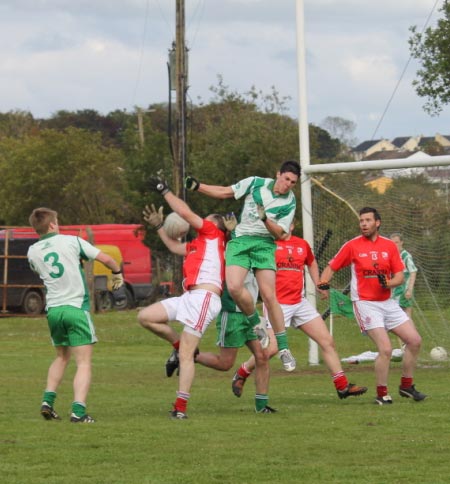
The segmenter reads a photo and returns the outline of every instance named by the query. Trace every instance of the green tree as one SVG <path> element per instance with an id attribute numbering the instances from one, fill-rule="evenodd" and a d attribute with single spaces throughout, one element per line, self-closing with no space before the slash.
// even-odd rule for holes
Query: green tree
<path id="1" fill-rule="evenodd" d="M 327 163 L 338 157 L 342 149 L 342 146 L 338 139 L 332 138 L 326 130 L 311 124 L 309 127 L 310 149 L 311 163 L 319 163 L 323 162 Z"/>
<path id="2" fill-rule="evenodd" d="M 320 127 L 326 130 L 332 138 L 338 139 L 343 146 L 343 148 L 349 148 L 356 145 L 357 141 L 354 135 L 356 128 L 356 124 L 352 121 L 339 117 L 335 116 L 328 116 L 320 123 Z"/>
<path id="3" fill-rule="evenodd" d="M 222 85 L 220 90 L 215 91 L 216 97 L 210 104 L 193 108 L 191 116 L 191 138 L 187 171 L 210 184 L 228 185 L 246 177 L 255 175 L 272 177 L 275 173 L 281 162 L 287 159 L 298 159 L 298 129 L 296 121 L 280 112 L 282 108 L 275 97 L 271 101 L 259 99 L 259 94 L 254 91 L 245 96 L 228 90 Z M 191 199 L 197 211 L 204 214 L 210 212 L 224 212 L 237 209 L 241 204 L 228 200 L 215 200 L 192 195 Z M 260 102 L 267 103 L 270 108 L 263 112 L 257 107 Z"/>
<path id="4" fill-rule="evenodd" d="M 114 111 L 105 116 L 92 109 L 86 109 L 73 112 L 64 110 L 59 111 L 48 119 L 44 119 L 40 120 L 41 127 L 45 129 L 53 129 L 63 131 L 69 127 L 81 129 L 92 132 L 101 132 L 104 143 L 112 144 L 119 146 L 121 141 L 121 137 L 123 132 L 132 121 L 133 113 L 129 113 L 119 110 Z"/>
<path id="5" fill-rule="evenodd" d="M 0 140 L 0 168 L 2 175 L 2 182 L 0 186 L 0 198 L 3 222 L 10 225 L 27 225 L 29 212 L 37 206 L 48 206 L 60 212 L 60 221 L 65 224 L 123 222 L 132 220 L 137 216 L 125 202 L 126 186 L 124 182 L 122 153 L 117 149 L 103 146 L 100 134 L 69 127 L 66 131 L 43 130 L 35 135 L 27 135 L 21 139 L 7 138 Z"/>
<path id="6" fill-rule="evenodd" d="M 38 131 L 38 122 L 35 120 L 30 112 L 18 110 L 14 110 L 6 113 L 0 113 L 0 139 L 7 137 L 14 137 L 18 138 L 30 133 Z"/>
<path id="7" fill-rule="evenodd" d="M 423 33 L 417 32 L 417 27 L 411 27 L 412 35 L 409 40 L 411 55 L 421 63 L 422 68 L 417 71 L 418 80 L 413 81 L 417 94 L 421 97 L 428 98 L 424 106 L 424 110 L 432 115 L 438 115 L 442 110 L 444 106 L 450 103 L 450 2 L 445 0 L 441 10 L 443 17 L 439 19 L 435 28 L 428 27 Z"/>

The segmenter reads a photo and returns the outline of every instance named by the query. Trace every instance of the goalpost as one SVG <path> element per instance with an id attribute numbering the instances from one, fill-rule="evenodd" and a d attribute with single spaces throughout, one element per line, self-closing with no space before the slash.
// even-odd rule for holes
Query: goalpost
<path id="1" fill-rule="evenodd" d="M 450 328 L 447 321 L 450 317 L 450 212 L 449 191 L 450 173 L 417 176 L 407 179 L 400 177 L 384 187 L 387 191 L 380 193 L 375 181 L 375 190 L 371 186 L 368 175 L 381 170 L 419 167 L 429 170 L 433 167 L 450 166 L 450 156 L 437 156 L 429 158 L 402 159 L 310 165 L 309 138 L 307 111 L 307 99 L 303 0 L 296 0 L 297 48 L 299 108 L 299 125 L 301 176 L 301 189 L 303 236 L 312 247 L 321 242 L 324 233 L 334 232 L 326 246 L 319 265 L 323 267 L 344 242 L 358 234 L 358 226 L 355 211 L 364 206 L 373 206 L 380 210 L 382 220 L 381 233 L 388 235 L 394 232 L 401 232 L 404 239 L 404 248 L 411 252 L 419 269 L 416 285 L 413 318 L 424 339 L 424 350 L 437 345 L 450 347 Z M 332 283 L 343 288 L 349 283 L 349 273 L 344 270 L 337 272 Z M 310 364 L 319 364 L 318 345 L 310 340 L 308 360 Z M 306 296 L 316 306 L 316 291 L 311 279 L 306 276 Z M 423 350 L 422 355 L 430 353 Z"/>
<path id="2" fill-rule="evenodd" d="M 358 234 L 358 219 L 355 213 L 364 206 L 374 206 L 379 210 L 382 218 L 380 233 L 387 236 L 395 232 L 401 233 L 404 240 L 404 248 L 411 253 L 418 269 L 413 306 L 413 319 L 424 340 L 421 358 L 426 358 L 431 348 L 435 346 L 450 348 L 450 226 L 450 198 L 449 194 L 450 172 L 450 155 L 427 158 L 380 160 L 302 166 L 302 204 L 306 198 L 307 204 L 302 207 L 303 227 L 310 227 L 311 233 L 304 232 L 304 236 L 312 247 L 317 247 L 327 232 L 331 232 L 328 243 L 323 249 L 319 264 L 321 270 L 340 248 L 343 243 Z M 335 273 L 332 286 L 343 291 L 350 279 L 350 271 L 346 269 Z M 317 345 L 311 341 L 308 361 L 313 365 L 319 362 Z M 311 279 L 306 279 L 306 291 L 308 299 L 315 303 L 315 291 Z M 385 170 L 397 169 L 396 178 L 387 177 Z M 402 172 L 398 169 L 420 168 L 419 173 Z M 319 309 L 323 309 L 323 302 L 318 302 Z"/>

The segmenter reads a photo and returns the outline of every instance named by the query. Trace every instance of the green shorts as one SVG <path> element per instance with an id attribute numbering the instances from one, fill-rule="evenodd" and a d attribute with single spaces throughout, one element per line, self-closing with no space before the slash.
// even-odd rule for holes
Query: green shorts
<path id="1" fill-rule="evenodd" d="M 398 302 L 401 308 L 407 308 L 412 307 L 413 303 L 413 298 L 409 299 L 408 299 L 404 296 L 405 292 L 405 286 L 403 285 L 395 288 L 394 289 L 392 293 L 392 298 Z"/>
<path id="2" fill-rule="evenodd" d="M 221 311 L 218 316 L 216 321 L 217 337 L 216 344 L 221 347 L 230 348 L 240 348 L 244 346 L 247 341 L 252 341 L 258 339 L 251 324 L 243 313 L 237 312 L 233 312 Z"/>
<path id="3" fill-rule="evenodd" d="M 241 236 L 229 241 L 226 246 L 226 256 L 225 258 L 227 266 L 237 265 L 246 269 L 263 269 L 276 270 L 275 255 L 276 245 L 272 238 L 253 236 Z"/>
<path id="4" fill-rule="evenodd" d="M 413 299 L 408 299 L 406 298 L 402 295 L 399 299 L 399 304 L 401 308 L 407 308 L 412 307 L 413 303 Z"/>
<path id="5" fill-rule="evenodd" d="M 94 325 L 91 319 L 89 312 L 73 306 L 60 306 L 48 308 L 47 319 L 52 341 L 54 346 L 80 346 L 92 344 L 97 342 Z"/>

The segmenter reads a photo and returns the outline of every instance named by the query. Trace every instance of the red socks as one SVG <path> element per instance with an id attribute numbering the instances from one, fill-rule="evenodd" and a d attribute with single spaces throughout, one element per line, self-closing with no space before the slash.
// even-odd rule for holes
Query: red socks
<path id="1" fill-rule="evenodd" d="M 412 386 L 413 384 L 413 378 L 411 377 L 406 377 L 402 376 L 401 378 L 401 382 L 400 387 L 403 388 L 408 388 Z"/>
<path id="2" fill-rule="evenodd" d="M 340 371 L 332 376 L 335 387 L 338 390 L 345 390 L 347 387 L 349 383 L 344 371 Z"/>
<path id="3" fill-rule="evenodd" d="M 250 376 L 251 372 L 250 372 L 245 368 L 245 364 L 243 363 L 237 371 L 237 374 L 243 378 L 245 379 Z"/>
<path id="4" fill-rule="evenodd" d="M 382 397 L 388 395 L 387 386 L 382 385 L 378 385 L 377 388 L 377 397 Z"/>

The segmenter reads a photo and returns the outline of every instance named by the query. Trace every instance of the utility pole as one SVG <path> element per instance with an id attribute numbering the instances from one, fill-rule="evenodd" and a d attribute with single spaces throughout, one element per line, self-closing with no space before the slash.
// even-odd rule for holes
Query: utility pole
<path id="1" fill-rule="evenodd" d="M 143 116 L 143 112 L 142 108 L 138 107 L 137 109 L 138 129 L 140 144 L 141 149 L 143 149 L 145 144 L 144 131 Z"/>
<path id="2" fill-rule="evenodd" d="M 187 59 L 185 41 L 185 7 L 184 0 L 176 0 L 176 39 L 172 51 L 175 49 L 175 84 L 176 98 L 175 133 L 173 150 L 173 189 L 175 194 L 186 201 L 186 195 L 184 187 L 184 183 L 186 160 L 186 93 L 188 88 L 187 69 Z M 182 263 L 179 257 L 173 257 L 173 280 L 176 292 L 181 293 L 183 276 L 182 271 Z"/>
<path id="3" fill-rule="evenodd" d="M 185 200 L 184 179 L 185 175 L 186 155 L 186 106 L 187 78 L 187 59 L 185 41 L 185 9 L 184 0 L 176 0 L 176 31 L 175 54 L 176 96 L 176 128 L 174 156 L 173 177 L 173 184 L 175 194 Z"/>

